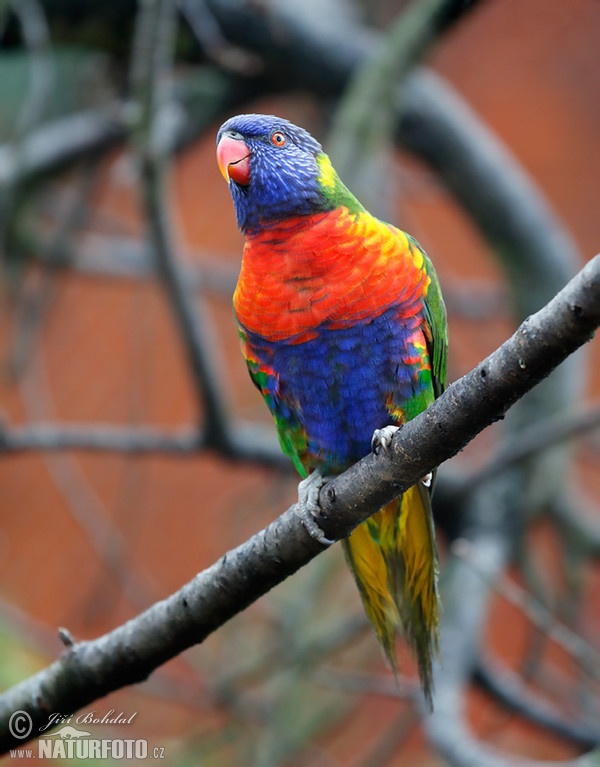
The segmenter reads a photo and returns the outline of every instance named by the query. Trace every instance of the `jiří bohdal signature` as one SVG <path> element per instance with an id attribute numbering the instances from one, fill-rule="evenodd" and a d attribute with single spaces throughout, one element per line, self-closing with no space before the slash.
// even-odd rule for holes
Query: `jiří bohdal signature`
<path id="1" fill-rule="evenodd" d="M 78 715 L 71 714 L 67 715 L 59 713 L 53 713 L 49 715 L 48 722 L 39 728 L 39 732 L 44 732 L 50 728 L 58 725 L 81 724 L 93 725 L 106 724 L 112 725 L 119 724 L 131 724 L 137 715 L 137 711 L 128 716 L 122 711 L 117 713 L 115 709 L 111 709 L 104 714 L 101 714 L 95 710 L 78 714 Z"/>

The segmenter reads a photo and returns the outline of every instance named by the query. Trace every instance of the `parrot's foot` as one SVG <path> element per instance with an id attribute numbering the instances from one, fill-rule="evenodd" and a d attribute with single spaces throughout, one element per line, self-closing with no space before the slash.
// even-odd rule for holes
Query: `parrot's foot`
<path id="1" fill-rule="evenodd" d="M 373 434 L 371 441 L 371 449 L 373 453 L 378 454 L 380 449 L 389 457 L 390 455 L 390 447 L 394 434 L 398 431 L 400 427 L 392 425 L 388 425 L 380 429 L 376 429 Z"/>
<path id="2" fill-rule="evenodd" d="M 310 536 L 320 543 L 324 546 L 331 546 L 336 541 L 326 537 L 323 531 L 316 521 L 316 517 L 320 511 L 319 498 L 319 493 L 326 480 L 318 470 L 316 470 L 298 484 L 298 496 L 297 513 Z"/>
<path id="3" fill-rule="evenodd" d="M 380 449 L 390 458 L 390 448 L 393 437 L 400 427 L 392 425 L 388 425 L 380 429 L 376 429 L 373 434 L 371 441 L 371 450 L 377 455 Z M 428 488 L 431 486 L 433 479 L 433 473 L 429 471 L 420 481 L 424 486 Z"/>

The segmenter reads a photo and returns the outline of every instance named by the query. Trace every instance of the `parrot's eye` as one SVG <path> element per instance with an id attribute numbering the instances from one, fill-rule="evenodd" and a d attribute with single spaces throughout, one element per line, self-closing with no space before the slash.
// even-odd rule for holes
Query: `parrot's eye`
<path id="1" fill-rule="evenodd" d="M 286 142 L 286 138 L 283 133 L 279 131 L 275 131 L 271 136 L 271 140 L 272 144 L 278 147 L 283 147 Z"/>

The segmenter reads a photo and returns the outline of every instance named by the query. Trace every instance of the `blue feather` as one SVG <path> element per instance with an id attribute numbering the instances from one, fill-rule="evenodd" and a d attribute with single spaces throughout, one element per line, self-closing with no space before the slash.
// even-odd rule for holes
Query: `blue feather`
<path id="1" fill-rule="evenodd" d="M 325 196 L 318 182 L 319 170 L 316 159 L 322 151 L 321 145 L 306 131 L 279 117 L 264 115 L 246 114 L 232 118 L 223 124 L 217 135 L 217 144 L 225 134 L 238 138 L 242 137 L 251 152 L 250 163 L 250 174 L 252 181 L 252 191 L 230 179 L 229 185 L 235 208 L 238 226 L 244 232 L 251 232 L 270 221 L 332 209 L 333 205 Z M 282 132 L 286 137 L 285 145 L 281 147 L 274 146 L 270 139 L 274 132 Z"/>
<path id="2" fill-rule="evenodd" d="M 425 384 L 420 380 L 417 369 L 405 361 L 416 353 L 409 339 L 414 331 L 412 321 L 404 324 L 398 316 L 398 307 L 392 307 L 372 321 L 333 331 L 317 327 L 318 336 L 302 343 L 272 342 L 244 330 L 247 344 L 261 364 L 277 371 L 277 392 L 270 404 L 278 418 L 302 424 L 307 435 L 309 455 L 329 471 L 343 469 L 369 452 L 371 436 L 374 430 L 395 422 L 386 405 L 386 400 L 391 396 L 394 402 L 407 401 L 423 390 Z"/>

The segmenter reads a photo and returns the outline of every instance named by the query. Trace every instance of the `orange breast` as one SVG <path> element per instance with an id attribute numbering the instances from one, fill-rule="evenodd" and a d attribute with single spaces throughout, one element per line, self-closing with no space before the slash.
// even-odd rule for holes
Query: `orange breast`
<path id="1" fill-rule="evenodd" d="M 419 312 L 429 282 L 421 253 L 400 230 L 385 224 L 366 213 L 351 214 L 345 207 L 333 211 L 289 220 L 247 237 L 240 276 L 234 296 L 234 307 L 238 320 L 246 329 L 271 341 L 291 339 L 298 343 L 314 336 L 317 328 L 324 325 L 332 329 L 346 327 L 379 315 L 395 303 L 401 315 L 410 316 Z"/>

